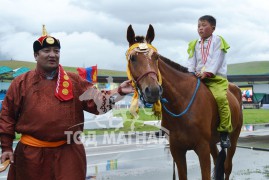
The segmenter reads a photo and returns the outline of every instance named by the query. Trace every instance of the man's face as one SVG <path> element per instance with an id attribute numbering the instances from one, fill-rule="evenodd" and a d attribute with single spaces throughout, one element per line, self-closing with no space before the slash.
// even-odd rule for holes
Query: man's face
<path id="1" fill-rule="evenodd" d="M 60 56 L 60 49 L 58 47 L 52 46 L 51 47 L 47 47 L 42 49 L 35 53 L 34 54 L 35 60 L 36 58 L 38 68 L 39 68 L 46 72 L 52 72 L 58 68 Z"/>
<path id="2" fill-rule="evenodd" d="M 208 21 L 204 20 L 202 21 L 198 21 L 198 30 L 199 36 L 203 39 L 205 39 L 211 36 L 215 29 L 215 26 L 212 26 Z"/>

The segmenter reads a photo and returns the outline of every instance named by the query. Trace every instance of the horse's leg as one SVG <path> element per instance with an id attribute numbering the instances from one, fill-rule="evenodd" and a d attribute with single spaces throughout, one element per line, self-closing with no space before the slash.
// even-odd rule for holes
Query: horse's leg
<path id="1" fill-rule="evenodd" d="M 202 177 L 202 180 L 210 180 L 211 178 L 211 170 L 210 153 L 210 147 L 207 141 L 201 141 L 199 146 L 196 149 L 195 147 L 195 151 L 198 156 L 200 164 Z"/>
<path id="2" fill-rule="evenodd" d="M 210 152 L 214 162 L 214 166 L 216 163 L 216 162 L 218 155 L 219 151 L 215 142 L 213 143 L 211 143 L 210 146 Z"/>
<path id="3" fill-rule="evenodd" d="M 178 176 L 180 180 L 187 180 L 187 170 L 186 155 L 186 151 L 182 151 L 184 150 L 180 151 L 179 150 L 178 155 L 179 157 L 177 161 L 176 161 L 178 172 Z"/>
<path id="4" fill-rule="evenodd" d="M 230 138 L 231 142 L 231 146 L 227 151 L 227 155 L 225 163 L 225 180 L 229 180 L 230 175 L 232 170 L 232 159 L 234 155 L 236 149 L 237 141 L 241 130 L 242 129 L 238 128 L 234 130 L 235 131 L 231 133 Z"/>
<path id="5" fill-rule="evenodd" d="M 187 151 L 186 150 L 182 150 L 176 149 L 171 148 L 171 152 L 173 156 L 174 160 L 176 163 L 178 172 L 178 176 L 180 180 L 187 180 L 187 171 L 186 154 Z"/>

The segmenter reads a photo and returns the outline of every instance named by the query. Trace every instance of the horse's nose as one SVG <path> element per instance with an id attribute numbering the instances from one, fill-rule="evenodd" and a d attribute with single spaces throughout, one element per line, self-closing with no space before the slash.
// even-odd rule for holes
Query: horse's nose
<path id="1" fill-rule="evenodd" d="M 161 86 L 158 86 L 153 88 L 151 87 L 146 87 L 145 90 L 145 95 L 148 97 L 160 97 L 162 94 L 163 90 Z"/>

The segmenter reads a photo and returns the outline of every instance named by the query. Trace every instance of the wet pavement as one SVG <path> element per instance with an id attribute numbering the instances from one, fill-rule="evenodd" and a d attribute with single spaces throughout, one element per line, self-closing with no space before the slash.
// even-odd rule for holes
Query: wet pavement
<path id="1" fill-rule="evenodd" d="M 123 134 L 119 135 L 107 136 L 96 136 L 95 139 L 86 138 L 84 142 L 87 156 L 87 175 L 86 179 L 92 180 L 96 179 L 101 180 L 146 180 L 150 179 L 159 180 L 167 180 L 172 179 L 173 169 L 173 160 L 165 138 L 155 139 L 157 138 L 148 138 L 148 134 L 140 135 L 125 136 Z M 265 128 L 265 129 L 262 128 L 255 131 L 243 131 L 240 136 L 237 149 L 233 161 L 233 170 L 230 179 L 237 180 L 243 180 L 247 179 L 254 180 L 258 179 L 263 180 L 269 179 L 269 129 Z M 193 151 L 189 151 L 187 155 L 188 175 L 188 179 L 201 179 L 200 168 L 197 155 Z M 0 174 L 0 179 L 5 180 L 7 171 Z M 259 148 L 262 150 L 255 150 L 255 148 Z M 213 163 L 210 168 L 213 169 Z M 90 139 L 94 141 L 87 141 Z M 95 141 L 96 143 L 91 143 Z"/>
<path id="2" fill-rule="evenodd" d="M 109 180 L 149 180 L 147 179 L 161 180 L 172 179 L 173 167 L 173 161 L 168 147 L 164 144 L 156 144 L 141 145 L 121 145 L 98 147 L 88 149 L 89 154 L 88 163 L 88 179 Z M 260 130 L 255 136 L 253 132 L 242 132 L 238 143 L 238 147 L 233 160 L 233 170 L 230 179 L 239 180 L 252 179 L 257 180 L 255 179 L 264 180 L 269 179 L 269 153 L 267 148 L 269 145 L 269 130 L 263 131 Z M 189 151 L 187 155 L 188 175 L 188 179 L 201 179 L 200 168 L 197 155 L 193 151 Z M 258 148 L 263 149 L 258 151 L 253 149 Z M 98 152 L 100 152 L 100 158 L 97 157 Z M 213 163 L 211 167 L 213 171 Z"/>
<path id="3" fill-rule="evenodd" d="M 238 146 L 241 147 L 251 148 L 258 149 L 262 150 L 267 151 L 269 152 L 269 128 L 264 128 L 266 129 L 258 129 L 254 131 L 246 132 L 241 132 L 240 137 L 238 141 Z M 269 164 L 269 159 L 268 161 L 268 166 Z"/>
<path id="4" fill-rule="evenodd" d="M 145 180 L 151 179 L 158 180 L 166 180 L 172 179 L 172 160 L 170 156 L 166 155 L 162 157 L 158 156 L 139 158 L 129 161 L 124 162 L 118 158 L 118 164 L 122 163 L 122 167 L 118 165 L 118 169 L 112 170 L 107 170 L 98 172 L 95 178 L 91 178 L 89 179 L 112 180 L 138 180 L 136 179 Z M 234 158 L 234 162 L 233 171 L 230 179 L 237 180 L 244 180 L 248 179 L 259 180 L 263 180 L 269 179 L 269 168 L 268 163 L 269 153 L 261 151 L 256 151 L 245 149 L 238 149 L 236 153 Z M 188 179 L 193 179 L 197 180 L 201 179 L 200 171 L 200 167 L 198 163 L 198 159 L 196 155 L 192 150 L 187 153 L 188 175 Z M 124 156 L 120 158 L 131 158 L 128 156 Z M 100 163 L 95 165 L 101 165 Z"/>

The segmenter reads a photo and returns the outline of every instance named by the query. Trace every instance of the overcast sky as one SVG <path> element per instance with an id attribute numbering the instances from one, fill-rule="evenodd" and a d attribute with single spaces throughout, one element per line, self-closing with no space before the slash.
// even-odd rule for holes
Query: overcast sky
<path id="1" fill-rule="evenodd" d="M 125 53 L 128 48 L 128 43 L 126 39 L 126 34 L 127 28 L 131 23 L 136 35 L 146 35 L 149 24 L 152 24 L 155 30 L 155 39 L 152 43 L 158 50 L 160 54 L 185 66 L 187 59 L 187 45 L 189 41 L 198 38 L 197 29 L 197 21 L 200 16 L 208 14 L 214 16 L 217 20 L 217 26 L 214 34 L 223 36 L 231 47 L 227 55 L 228 64 L 252 61 L 269 61 L 269 0 L 42 0 L 0 0 L 0 60 L 21 60 L 34 62 L 32 45 L 35 40 L 41 36 L 42 24 L 45 24 L 49 34 L 59 39 L 62 47 L 60 63 L 66 66 L 85 67 L 97 64 L 100 69 L 126 70 L 126 64 Z"/>

